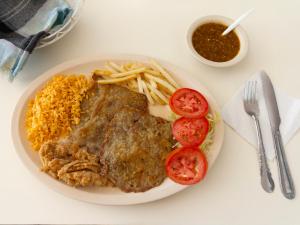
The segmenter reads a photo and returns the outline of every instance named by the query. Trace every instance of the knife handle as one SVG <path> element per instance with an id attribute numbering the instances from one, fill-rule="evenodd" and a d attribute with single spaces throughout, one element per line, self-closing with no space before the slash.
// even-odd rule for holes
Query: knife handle
<path id="1" fill-rule="evenodd" d="M 295 191 L 293 181 L 288 164 L 285 153 L 281 135 L 279 130 L 273 132 L 274 139 L 274 143 L 275 147 L 277 160 L 279 171 L 279 177 L 281 189 L 282 192 L 286 198 L 291 199 L 295 198 Z"/>
<path id="2" fill-rule="evenodd" d="M 268 166 L 265 150 L 262 137 L 260 125 L 259 120 L 256 116 L 253 116 L 253 118 L 255 122 L 256 127 L 258 144 L 258 148 L 259 164 L 260 168 L 261 184 L 264 190 L 269 193 L 273 192 L 274 188 L 274 182 Z"/>

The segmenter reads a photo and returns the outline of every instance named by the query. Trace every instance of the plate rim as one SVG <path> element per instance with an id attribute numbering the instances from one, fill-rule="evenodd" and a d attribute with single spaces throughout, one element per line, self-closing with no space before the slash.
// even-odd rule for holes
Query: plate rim
<path id="1" fill-rule="evenodd" d="M 15 151 L 24 165 L 31 173 L 35 177 L 42 183 L 50 189 L 55 191 L 65 196 L 82 201 L 103 205 L 129 205 L 140 204 L 155 201 L 172 195 L 188 187 L 174 183 L 167 194 L 163 191 L 150 192 L 150 194 L 145 201 L 143 199 L 143 195 L 148 192 L 136 193 L 130 193 L 131 195 L 135 195 L 135 198 L 130 200 L 126 198 L 120 200 L 110 199 L 102 195 L 101 196 L 101 202 L 98 198 L 94 198 L 95 193 L 92 193 L 68 186 L 59 181 L 56 180 L 46 174 L 42 173 L 26 152 L 26 148 L 22 143 L 21 136 L 19 135 L 20 123 L 23 106 L 27 103 L 29 98 L 33 91 L 33 90 L 45 83 L 49 78 L 63 70 L 72 69 L 70 68 L 98 61 L 117 60 L 133 60 L 145 62 L 148 59 L 154 59 L 163 65 L 168 69 L 168 67 L 175 69 L 177 71 L 185 72 L 189 78 L 199 86 L 202 92 L 205 92 L 206 97 L 209 98 L 210 105 L 213 105 L 213 109 L 220 115 L 221 112 L 220 108 L 216 101 L 206 87 L 197 80 L 192 77 L 191 73 L 188 72 L 180 67 L 160 58 L 133 54 L 104 54 L 99 56 L 83 57 L 63 62 L 44 72 L 31 82 L 24 92 L 23 92 L 14 109 L 11 124 L 11 134 Z M 224 123 L 221 117 L 218 122 L 218 128 L 220 135 L 219 145 L 217 147 L 218 151 L 213 160 L 213 162 L 209 168 L 213 165 L 221 150 L 224 139 Z"/>

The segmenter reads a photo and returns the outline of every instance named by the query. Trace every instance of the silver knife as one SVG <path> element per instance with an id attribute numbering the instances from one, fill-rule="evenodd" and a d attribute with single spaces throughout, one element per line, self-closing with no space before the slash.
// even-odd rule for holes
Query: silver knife
<path id="1" fill-rule="evenodd" d="M 276 97 L 272 83 L 270 79 L 267 74 L 261 70 L 260 75 L 262 82 L 263 91 L 266 105 L 269 117 L 270 126 L 271 126 L 273 140 L 276 153 L 277 162 L 279 170 L 279 178 L 280 182 L 281 190 L 285 197 L 292 200 L 295 196 L 295 191 L 293 181 L 288 164 L 286 157 L 284 148 L 280 132 L 280 128 L 281 120 L 277 103 Z"/>

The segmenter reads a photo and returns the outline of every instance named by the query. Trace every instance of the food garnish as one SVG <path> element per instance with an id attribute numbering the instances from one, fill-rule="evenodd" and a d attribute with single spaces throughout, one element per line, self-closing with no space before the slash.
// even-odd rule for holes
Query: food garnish
<path id="1" fill-rule="evenodd" d="M 208 113 L 206 116 L 207 121 L 208 119 L 209 125 L 209 130 L 207 134 L 205 139 L 200 146 L 200 148 L 204 153 L 208 151 L 210 146 L 213 144 L 213 140 L 215 133 L 216 126 L 218 122 L 220 119 L 220 115 L 216 113 Z"/>
<path id="2" fill-rule="evenodd" d="M 204 140 L 209 130 L 209 124 L 208 120 L 204 117 L 200 118 L 189 118 L 181 117 L 174 122 L 172 128 L 173 135 L 178 142 L 183 146 L 199 146 Z"/>
<path id="3" fill-rule="evenodd" d="M 172 132 L 174 137 L 182 147 L 175 150 L 170 153 L 169 154 L 166 161 L 166 169 L 168 177 L 178 183 L 188 185 L 197 183 L 204 178 L 207 170 L 207 160 L 201 148 L 198 146 L 205 142 L 205 150 L 209 147 L 212 142 L 215 127 L 215 123 L 214 119 L 209 112 L 209 106 L 207 101 L 202 94 L 195 90 L 187 88 L 178 89 L 171 97 L 169 102 L 171 110 L 177 114 L 183 116 L 175 121 L 172 126 Z M 205 141 L 205 140 L 208 135 L 209 141 Z M 212 122 L 212 126 L 210 126 L 210 122 Z"/>
<path id="4" fill-rule="evenodd" d="M 145 94 L 148 100 L 151 105 L 155 104 L 164 105 L 168 104 L 170 96 L 174 93 L 179 86 L 168 71 L 160 65 L 154 60 L 150 60 L 149 64 L 145 64 L 133 62 L 129 62 L 119 65 L 115 63 L 110 61 L 105 64 L 105 68 L 95 70 L 93 73 L 93 79 L 100 84 L 118 84 L 125 87 L 129 89 L 140 93 Z"/>
<path id="5" fill-rule="evenodd" d="M 198 148 L 192 147 L 183 147 L 175 150 L 171 152 L 168 156 L 166 160 L 166 172 L 169 178 L 173 180 L 174 182 L 185 185 L 189 185 L 197 183 L 201 181 L 205 177 L 207 170 L 207 161 L 205 156 Z"/>
<path id="6" fill-rule="evenodd" d="M 171 97 L 169 102 L 170 108 L 171 106 L 172 111 L 179 115 L 189 118 L 200 118 L 204 116 L 208 113 L 209 108 L 208 103 L 204 96 L 202 94 L 195 90 L 187 88 L 181 88 L 176 91 Z"/>

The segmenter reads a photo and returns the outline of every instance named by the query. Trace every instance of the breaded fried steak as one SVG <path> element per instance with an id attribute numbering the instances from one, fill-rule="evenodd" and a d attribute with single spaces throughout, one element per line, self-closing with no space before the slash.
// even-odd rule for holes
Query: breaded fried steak
<path id="1" fill-rule="evenodd" d="M 164 163 L 167 153 L 171 151 L 173 142 L 170 122 L 158 117 L 151 116 L 148 111 L 148 103 L 145 95 L 134 92 L 120 86 L 114 85 L 95 85 L 86 92 L 88 97 L 81 102 L 81 113 L 80 123 L 71 131 L 70 135 L 57 141 L 53 141 L 43 144 L 39 152 L 43 164 L 42 170 L 72 186 L 89 186 L 93 185 L 104 186 L 110 186 L 114 185 L 127 192 L 138 192 L 145 191 L 160 184 L 166 176 L 164 168 Z"/>
<path id="2" fill-rule="evenodd" d="M 171 124 L 167 121 L 136 109 L 126 107 L 114 116 L 109 125 L 104 139 L 103 147 L 100 152 L 100 160 L 102 173 L 110 179 L 117 187 L 126 192 L 140 192 L 145 191 L 162 183 L 166 176 L 164 166 L 165 160 L 167 155 L 171 150 L 174 143 L 171 130 Z"/>
<path id="3" fill-rule="evenodd" d="M 84 106 L 89 105 L 89 107 L 93 107 L 93 111 L 89 112 L 90 116 L 88 120 L 72 133 L 70 137 L 70 141 L 79 145 L 83 147 L 87 147 L 88 151 L 93 153 L 97 153 L 103 142 L 104 135 L 107 127 L 110 121 L 117 112 L 124 107 L 130 107 L 146 112 L 148 111 L 148 105 L 146 97 L 142 94 L 131 91 L 126 88 L 120 86 L 114 85 L 96 85 L 94 92 L 91 93 L 92 98 L 95 99 L 92 93 L 98 94 L 98 98 L 89 102 L 89 98 L 83 102 Z"/>

